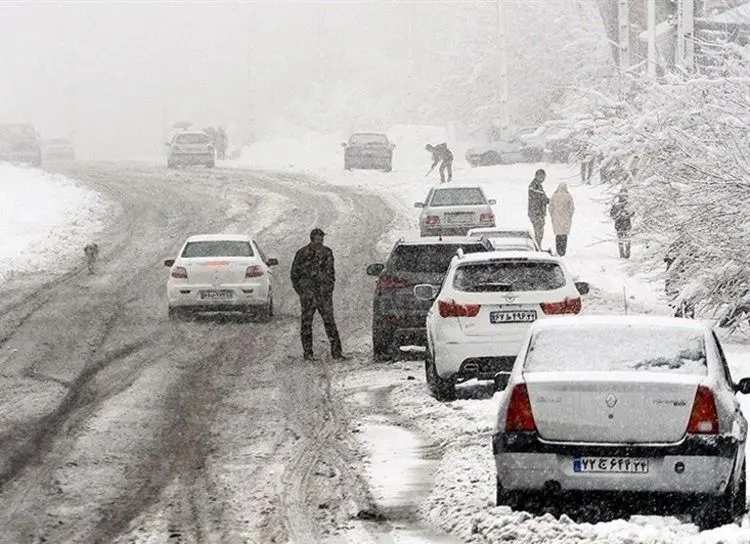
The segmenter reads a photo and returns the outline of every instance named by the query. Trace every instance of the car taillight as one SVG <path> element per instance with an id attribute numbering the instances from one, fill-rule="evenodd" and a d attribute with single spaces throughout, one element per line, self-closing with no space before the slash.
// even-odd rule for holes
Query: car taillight
<path id="1" fill-rule="evenodd" d="M 451 317 L 474 317 L 478 315 L 481 305 L 477 304 L 461 304 L 457 303 L 453 300 L 438 300 L 438 307 L 440 316 L 444 318 Z"/>
<path id="2" fill-rule="evenodd" d="M 440 223 L 439 216 L 435 215 L 428 215 L 426 218 L 426 224 L 429 225 L 433 225 L 438 224 Z"/>
<path id="3" fill-rule="evenodd" d="M 171 273 L 171 277 L 181 279 L 187 279 L 187 276 L 188 277 L 186 268 L 180 266 L 176 266 L 172 268 Z"/>
<path id="4" fill-rule="evenodd" d="M 567 298 L 564 300 L 559 302 L 545 303 L 541 303 L 540 305 L 543 312 L 548 315 L 561 314 L 578 314 L 581 310 L 581 299 L 577 297 L 578 298 Z"/>
<path id="5" fill-rule="evenodd" d="M 262 267 L 258 265 L 254 265 L 247 268 L 246 271 L 245 278 L 249 278 L 260 277 L 264 274 Z"/>
<path id="6" fill-rule="evenodd" d="M 493 213 L 482 213 L 480 216 L 480 222 L 483 223 L 494 223 L 495 219 L 495 217 Z"/>
<path id="7" fill-rule="evenodd" d="M 382 276 L 379 276 L 377 281 L 378 283 L 378 287 L 386 289 L 390 288 L 394 288 L 407 287 L 409 284 L 409 279 L 400 277 L 397 276 L 386 275 Z"/>
<path id="8" fill-rule="evenodd" d="M 505 428 L 506 432 L 515 431 L 536 431 L 535 421 L 533 415 L 526 384 L 517 384 L 513 389 L 507 411 Z"/>
<path id="9" fill-rule="evenodd" d="M 687 429 L 687 433 L 696 434 L 717 434 L 719 429 L 718 415 L 713 394 L 710 388 L 706 386 L 698 386 Z"/>

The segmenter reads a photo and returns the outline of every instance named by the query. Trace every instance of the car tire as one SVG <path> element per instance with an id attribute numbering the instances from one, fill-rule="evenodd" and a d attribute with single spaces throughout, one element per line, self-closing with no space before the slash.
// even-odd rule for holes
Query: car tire
<path id="1" fill-rule="evenodd" d="M 215 166 L 215 159 L 214 161 L 207 162 L 205 166 L 208 168 L 214 168 Z"/>
<path id="2" fill-rule="evenodd" d="M 265 323 L 270 322 L 272 318 L 274 313 L 273 302 L 273 297 L 269 296 L 267 303 L 263 307 L 260 312 L 259 317 L 260 322 Z"/>
<path id="3" fill-rule="evenodd" d="M 740 480 L 737 490 L 733 490 L 733 483 L 730 484 L 724 494 L 718 497 L 711 498 L 702 502 L 694 514 L 694 523 L 698 526 L 700 530 L 708 530 L 737 522 L 744 515 L 747 510 L 746 497 L 746 462 L 744 462 L 740 473 Z"/>
<path id="4" fill-rule="evenodd" d="M 392 172 L 392 162 L 389 161 L 386 165 L 384 169 L 384 172 L 388 173 Z"/>
<path id="5" fill-rule="evenodd" d="M 444 379 L 439 376 L 436 369 L 432 353 L 428 347 L 425 352 L 425 371 L 428 388 L 436 400 L 443 402 L 454 401 L 456 397 L 455 382 L 451 379 Z"/>
<path id="6" fill-rule="evenodd" d="M 179 320 L 183 318 L 185 313 L 181 310 L 177 308 L 169 307 L 168 310 L 168 318 L 171 320 Z"/>
<path id="7" fill-rule="evenodd" d="M 393 335 L 382 327 L 378 327 L 374 322 L 373 324 L 372 335 L 373 359 L 379 361 L 386 361 L 393 360 L 393 355 L 394 351 L 393 346 Z"/>
<path id="8" fill-rule="evenodd" d="M 174 162 L 168 161 L 167 163 L 167 167 L 168 169 L 172 169 L 176 168 L 176 164 Z"/>
<path id="9" fill-rule="evenodd" d="M 351 171 L 352 170 L 352 166 L 349 162 L 345 161 L 344 165 L 344 169 L 347 171 Z"/>

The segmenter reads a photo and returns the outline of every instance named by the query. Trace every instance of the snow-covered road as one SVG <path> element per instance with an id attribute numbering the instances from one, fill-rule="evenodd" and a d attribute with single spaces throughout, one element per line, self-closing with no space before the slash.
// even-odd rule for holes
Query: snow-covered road
<path id="1" fill-rule="evenodd" d="M 369 357 L 371 279 L 364 275 L 365 265 L 382 259 L 398 236 L 416 232 L 417 202 L 436 180 L 423 177 L 428 165 L 419 146 L 400 141 L 394 173 L 343 171 L 336 138 L 309 138 L 296 156 L 288 141 L 263 143 L 226 171 L 186 170 L 168 174 L 152 165 L 80 165 L 64 168 L 68 178 L 40 176 L 32 171 L 0 170 L 0 191 L 10 190 L 6 180 L 31 176 L 35 183 L 14 194 L 14 206 L 38 209 L 37 238 L 3 250 L 13 260 L 0 327 L 3 334 L 1 385 L 7 400 L 0 407 L 6 441 L 3 485 L 4 536 L 45 536 L 52 541 L 104 537 L 121 542 L 203 541 L 298 542 L 570 542 L 659 543 L 663 542 L 728 543 L 750 542 L 750 523 L 701 532 L 688 520 L 642 516 L 595 525 L 517 513 L 494 506 L 494 470 L 489 442 L 498 395 L 479 383 L 463 387 L 456 402 L 439 404 L 427 394 L 421 361 L 373 364 Z M 280 258 L 281 314 L 271 327 L 226 323 L 164 324 L 162 258 L 169 258 L 183 236 L 198 229 L 245 229 L 260 233 L 271 253 Z M 636 245 L 633 262 L 619 262 L 602 187 L 579 185 L 574 167 L 547 164 L 549 194 L 561 180 L 569 184 L 577 206 L 567 259 L 575 273 L 594 287 L 584 304 L 586 313 L 668 313 L 658 272 L 639 272 Z M 325 227 L 342 279 L 337 289 L 337 312 L 346 350 L 355 357 L 344 365 L 297 366 L 296 304 L 286 281 L 289 258 L 313 224 Z M 471 169 L 458 161 L 455 180 L 480 182 L 494 199 L 499 223 L 525 222 L 526 187 L 538 164 Z M 80 243 L 93 237 L 105 241 L 102 275 L 88 279 L 79 268 Z M 750 376 L 750 346 L 736 334 L 726 344 L 734 377 Z M 20 240 L 36 227 L 20 222 L 1 224 L 5 237 Z M 78 392 L 70 410 L 49 420 L 53 408 L 73 390 Z M 50 203 L 73 202 L 55 213 L 42 197 L 55 194 Z M 53 282 L 51 289 L 41 291 L 34 277 Z M 92 366 L 98 370 L 79 383 L 75 378 Z M 20 432 L 24 429 L 38 429 L 30 442 Z M 37 461 L 38 469 L 28 466 L 26 455 Z M 549 227 L 543 245 L 553 245 Z M 246 168 L 287 170 L 280 174 Z"/>

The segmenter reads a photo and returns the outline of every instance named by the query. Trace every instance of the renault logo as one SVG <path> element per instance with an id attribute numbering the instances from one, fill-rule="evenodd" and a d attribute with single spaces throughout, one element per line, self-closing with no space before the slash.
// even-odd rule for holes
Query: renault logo
<path id="1" fill-rule="evenodd" d="M 613 408 L 617 403 L 617 399 L 615 395 L 613 394 L 609 394 L 606 398 L 605 400 L 606 404 L 609 408 Z"/>

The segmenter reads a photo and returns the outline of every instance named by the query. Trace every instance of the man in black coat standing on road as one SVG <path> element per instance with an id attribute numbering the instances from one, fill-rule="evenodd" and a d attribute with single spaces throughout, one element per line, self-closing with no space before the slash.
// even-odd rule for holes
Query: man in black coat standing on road
<path id="1" fill-rule="evenodd" d="M 541 247 L 543 237 L 547 211 L 547 207 L 549 203 L 549 199 L 544 191 L 542 184 L 546 178 L 546 172 L 542 169 L 538 169 L 535 174 L 534 178 L 530 184 L 528 190 L 528 216 L 533 226 L 535 241 Z"/>
<path id="2" fill-rule="evenodd" d="M 334 258 L 332 250 L 323 244 L 325 234 L 320 228 L 314 228 L 310 234 L 310 243 L 297 251 L 294 258 L 291 269 L 291 279 L 293 287 L 300 298 L 301 308 L 301 324 L 300 333 L 304 356 L 305 360 L 313 360 L 312 326 L 314 315 L 317 310 L 323 320 L 326 333 L 330 342 L 331 354 L 334 359 L 344 359 L 339 333 L 335 322 L 332 297 L 335 281 Z"/>

